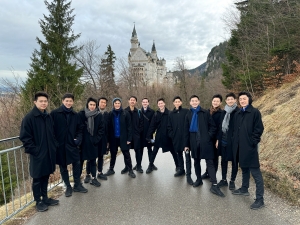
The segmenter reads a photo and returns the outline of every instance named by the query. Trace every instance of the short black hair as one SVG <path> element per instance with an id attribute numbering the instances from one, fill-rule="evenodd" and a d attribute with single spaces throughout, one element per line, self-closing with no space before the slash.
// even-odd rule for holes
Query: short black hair
<path id="1" fill-rule="evenodd" d="M 192 98 L 198 98 L 196 99 L 200 100 L 199 96 L 195 95 L 193 95 L 190 97 L 190 101 Z"/>
<path id="2" fill-rule="evenodd" d="M 158 98 L 157 100 L 157 104 L 159 101 L 163 101 L 165 104 L 165 99 L 163 98 Z"/>
<path id="3" fill-rule="evenodd" d="M 239 93 L 238 97 L 243 96 L 241 95 L 246 95 L 249 99 L 249 105 L 251 105 L 253 100 L 252 101 L 252 97 L 250 93 L 246 91 L 243 91 Z"/>
<path id="4" fill-rule="evenodd" d="M 71 98 L 74 102 L 74 95 L 71 93 L 65 93 L 62 98 L 62 100 L 66 99 L 67 98 Z"/>
<path id="5" fill-rule="evenodd" d="M 226 95 L 226 99 L 229 97 L 234 97 L 232 98 L 236 99 L 236 95 L 232 92 L 231 92 L 227 94 Z"/>
<path id="6" fill-rule="evenodd" d="M 98 106 L 100 102 L 100 100 L 105 100 L 107 104 L 108 100 L 107 98 L 102 96 L 102 98 L 101 96 L 98 100 Z"/>
<path id="7" fill-rule="evenodd" d="M 88 103 L 92 101 L 95 102 L 97 108 L 97 100 L 95 98 L 91 97 L 90 96 L 87 100 L 86 104 L 86 108 L 88 108 Z"/>
<path id="8" fill-rule="evenodd" d="M 176 96 L 173 98 L 173 102 L 177 99 L 179 99 L 181 102 L 182 100 L 180 96 Z"/>
<path id="9" fill-rule="evenodd" d="M 141 100 L 143 101 L 144 100 L 148 100 L 149 103 L 149 99 L 146 97 L 145 97 Z"/>
<path id="10" fill-rule="evenodd" d="M 48 101 L 49 98 L 48 94 L 46 92 L 40 91 L 38 92 L 36 92 L 34 96 L 34 101 L 37 101 L 38 97 L 46 97 Z"/>
<path id="11" fill-rule="evenodd" d="M 221 94 L 215 94 L 214 96 L 213 94 L 212 100 L 215 98 L 219 98 L 222 103 L 222 101 L 223 99 Z"/>
<path id="12" fill-rule="evenodd" d="M 135 98 L 136 102 L 137 101 L 137 97 L 132 95 L 127 99 L 130 100 L 131 98 Z"/>

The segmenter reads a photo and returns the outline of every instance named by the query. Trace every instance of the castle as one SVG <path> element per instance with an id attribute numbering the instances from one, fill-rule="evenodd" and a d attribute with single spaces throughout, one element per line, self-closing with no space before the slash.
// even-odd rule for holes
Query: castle
<path id="1" fill-rule="evenodd" d="M 138 77 L 140 77 L 145 84 L 162 83 L 167 76 L 167 72 L 166 61 L 164 58 L 160 59 L 158 57 L 154 41 L 153 43 L 151 53 L 147 51 L 140 47 L 140 43 L 139 43 L 136 30 L 134 24 L 132 35 L 130 40 L 131 44 L 130 53 L 129 51 L 128 59 L 129 67 L 131 72 Z"/>

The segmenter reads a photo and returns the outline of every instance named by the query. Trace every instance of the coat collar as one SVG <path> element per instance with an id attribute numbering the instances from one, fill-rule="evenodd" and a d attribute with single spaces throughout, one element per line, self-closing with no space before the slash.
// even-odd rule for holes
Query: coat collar
<path id="1" fill-rule="evenodd" d="M 127 110 L 129 113 L 131 111 L 130 106 L 126 107 L 125 110 Z M 135 112 L 139 111 L 138 110 L 135 106 L 133 111 Z"/>
<path id="2" fill-rule="evenodd" d="M 42 113 L 35 105 L 34 108 L 32 110 L 33 114 L 35 117 L 43 115 L 42 114 Z"/>
<path id="3" fill-rule="evenodd" d="M 163 114 L 169 114 L 169 110 L 165 107 L 165 111 L 162 113 L 159 108 L 157 111 L 158 113 Z"/>
<path id="4" fill-rule="evenodd" d="M 251 113 L 254 107 L 252 105 L 248 105 L 245 111 L 246 112 Z M 241 107 L 238 113 L 243 113 L 242 109 Z"/>
<path id="5" fill-rule="evenodd" d="M 174 108 L 172 112 L 176 113 L 180 111 L 181 111 L 182 107 L 183 106 L 179 106 L 179 108 L 178 109 Z"/>
<path id="6" fill-rule="evenodd" d="M 63 106 L 61 105 L 57 110 L 57 112 L 61 112 L 59 113 L 64 112 Z M 75 114 L 75 112 L 72 107 L 71 113 Z"/>

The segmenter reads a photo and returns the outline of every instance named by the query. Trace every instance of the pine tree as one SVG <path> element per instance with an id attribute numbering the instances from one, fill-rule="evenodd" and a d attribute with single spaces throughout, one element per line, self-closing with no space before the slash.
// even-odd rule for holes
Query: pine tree
<path id="1" fill-rule="evenodd" d="M 104 54 L 104 56 L 102 60 L 101 61 L 100 67 L 101 79 L 101 90 L 102 95 L 107 97 L 108 98 L 113 98 L 119 96 L 118 89 L 118 87 L 115 82 L 115 73 L 114 75 L 115 67 L 115 63 L 116 59 L 115 54 L 112 49 L 110 45 L 108 45 L 107 50 Z"/>
<path id="2" fill-rule="evenodd" d="M 75 35 L 72 29 L 75 15 L 72 15 L 74 9 L 71 9 L 71 2 L 66 2 L 66 0 L 54 0 L 50 3 L 45 0 L 45 4 L 49 12 L 48 16 L 44 15 L 44 18 L 39 21 L 44 39 L 36 38 L 37 42 L 40 46 L 39 50 L 35 49 L 31 58 L 32 61 L 30 65 L 31 67 L 28 72 L 28 78 L 23 87 L 22 88 L 22 94 L 24 106 L 28 109 L 28 103 L 32 102 L 32 98 L 35 92 L 40 91 L 46 91 L 50 97 L 50 108 L 58 107 L 61 103 L 61 97 L 64 93 L 69 92 L 73 93 L 75 96 L 83 94 L 83 85 L 79 82 L 83 72 L 74 62 L 74 56 L 79 52 L 80 48 L 73 43 L 80 37 L 80 33 Z"/>

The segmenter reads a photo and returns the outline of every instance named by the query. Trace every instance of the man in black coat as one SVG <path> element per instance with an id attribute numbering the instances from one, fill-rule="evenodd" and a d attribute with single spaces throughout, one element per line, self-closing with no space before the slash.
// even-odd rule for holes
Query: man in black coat
<path id="1" fill-rule="evenodd" d="M 213 161 L 214 157 L 214 153 L 213 148 L 214 143 L 212 141 L 215 135 L 216 129 L 214 122 L 209 112 L 205 110 L 200 107 L 200 101 L 198 96 L 192 95 L 190 98 L 190 103 L 191 107 L 185 118 L 184 137 L 185 147 L 185 151 L 191 150 L 194 161 L 195 172 L 197 179 L 193 186 L 196 187 L 203 184 L 201 177 L 201 167 L 200 163 L 201 159 L 205 159 L 207 167 L 208 172 L 211 179 L 212 185 L 210 189 L 211 192 L 221 197 L 225 197 L 217 185 L 216 173 Z"/>
<path id="2" fill-rule="evenodd" d="M 83 125 L 78 114 L 74 111 L 72 107 L 74 103 L 74 95 L 70 93 L 66 93 L 62 98 L 62 105 L 58 108 L 52 111 L 50 114 L 53 119 L 54 123 L 54 131 L 58 141 L 59 145 L 58 149 L 56 153 L 56 164 L 60 165 L 60 170 L 62 178 L 67 187 L 65 194 L 66 197 L 72 196 L 72 191 L 77 192 L 86 193 L 88 190 L 82 186 L 80 178 L 81 172 L 81 168 L 79 148 L 82 140 L 82 133 Z M 72 164 L 73 175 L 74 179 L 74 185 L 73 190 L 70 184 L 68 170 L 66 165 Z"/>
<path id="3" fill-rule="evenodd" d="M 228 93 L 225 100 L 226 102 L 225 108 L 221 116 L 221 121 L 218 136 L 217 147 L 218 145 L 218 152 L 221 156 L 222 180 L 218 184 L 219 187 L 228 186 L 227 177 L 228 161 L 231 161 L 232 166 L 231 177 L 229 185 L 229 190 L 235 190 L 235 180 L 237 175 L 238 169 L 238 164 L 235 163 L 233 159 L 232 143 L 232 139 L 234 126 L 234 115 L 240 110 L 237 106 L 236 99 L 236 95 L 233 93 Z"/>
<path id="4" fill-rule="evenodd" d="M 120 173 L 125 175 L 126 171 L 131 178 L 135 178 L 136 176 L 132 169 L 132 163 L 130 153 L 130 145 L 132 141 L 132 128 L 131 117 L 128 111 L 122 109 L 122 104 L 120 98 L 114 98 L 112 102 L 113 110 L 109 113 L 108 132 L 108 138 L 111 156 L 110 165 L 109 170 L 103 175 L 109 176 L 115 173 L 114 168 L 116 160 L 117 153 L 118 151 L 118 147 L 120 147 L 124 157 L 124 161 L 126 166 Z"/>
<path id="5" fill-rule="evenodd" d="M 48 105 L 48 95 L 44 92 L 37 92 L 34 97 L 34 108 L 23 118 L 20 131 L 20 139 L 22 142 L 26 153 L 30 155 L 30 174 L 32 178 L 32 189 L 37 211 L 46 211 L 50 205 L 57 205 L 59 201 L 47 197 L 47 190 L 49 177 L 55 170 L 55 155 L 58 144 L 55 137 L 53 123 L 52 119 L 47 112 L 46 109 Z"/>
<path id="6" fill-rule="evenodd" d="M 176 152 L 178 160 L 179 168 L 174 175 L 176 178 L 185 174 L 184 166 L 183 153 L 185 145 L 183 141 L 184 133 L 183 134 L 184 128 L 185 117 L 189 110 L 184 108 L 182 108 L 182 100 L 179 96 L 175 96 L 173 100 L 173 103 L 175 107 L 170 113 L 169 115 L 168 128 L 168 132 L 169 136 L 172 140 L 175 152 Z M 191 185 L 193 185 L 193 181 L 191 178 L 191 161 L 190 154 L 186 154 L 186 170 L 187 182 Z"/>
<path id="7" fill-rule="evenodd" d="M 150 159 L 152 152 L 152 144 L 147 141 L 146 138 L 147 133 L 149 129 L 152 118 L 154 114 L 154 110 L 149 107 L 149 99 L 147 98 L 143 98 L 142 101 L 142 109 L 140 110 L 143 121 L 143 130 L 141 136 L 141 147 L 142 149 L 141 154 L 141 158 L 143 158 L 143 151 L 144 147 L 147 147 L 148 152 L 148 156 L 149 162 L 150 164 Z M 151 170 L 157 170 L 157 168 L 153 163 Z M 148 174 L 149 173 L 148 169 L 146 172 L 146 174 L 148 170 Z M 150 138 L 153 139 L 153 136 Z"/>
<path id="8" fill-rule="evenodd" d="M 141 134 L 143 130 L 143 119 L 140 110 L 139 110 L 135 107 L 137 102 L 137 97 L 135 96 L 130 96 L 129 100 L 128 101 L 129 105 L 125 110 L 129 113 L 131 117 L 132 129 L 132 137 L 131 148 L 135 149 L 136 161 L 136 165 L 133 169 L 140 173 L 144 173 L 141 165 L 142 160 L 141 155 L 142 148 L 141 147 L 141 139 L 140 141 Z M 125 164 L 125 170 L 126 168 L 128 169 Z"/>
<path id="9" fill-rule="evenodd" d="M 239 92 L 239 102 L 242 107 L 240 111 L 236 113 L 234 120 L 233 141 L 233 151 L 235 163 L 239 163 L 242 170 L 242 187 L 232 192 L 235 195 L 243 195 L 248 196 L 249 194 L 248 189 L 249 187 L 250 171 L 256 183 L 256 199 L 254 203 L 249 207 L 252 209 L 258 209 L 264 207 L 264 184 L 262 175 L 260 169 L 258 147 L 264 128 L 261 117 L 260 111 L 252 106 L 252 96 L 247 92 Z"/>
<path id="10" fill-rule="evenodd" d="M 165 106 L 165 101 L 162 97 L 157 100 L 158 109 L 159 108 L 155 113 L 151 121 L 151 122 L 147 135 L 147 140 L 149 143 L 154 141 L 152 138 L 155 131 L 156 131 L 155 139 L 153 152 L 152 152 L 150 160 L 150 163 L 146 172 L 147 173 L 151 173 L 153 169 L 154 161 L 158 152 L 159 148 L 161 148 L 164 153 L 169 151 L 172 155 L 176 168 L 177 169 L 179 165 L 178 164 L 178 160 L 173 146 L 172 141 L 168 134 L 168 129 L 169 111 Z"/>

